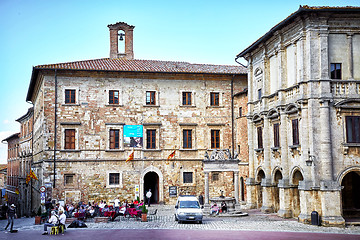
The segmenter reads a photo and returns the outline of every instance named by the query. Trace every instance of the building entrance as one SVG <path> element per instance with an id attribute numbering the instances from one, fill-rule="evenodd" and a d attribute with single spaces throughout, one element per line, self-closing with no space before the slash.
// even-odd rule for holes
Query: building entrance
<path id="1" fill-rule="evenodd" d="M 151 204 L 158 203 L 159 203 L 159 177 L 157 173 L 155 172 L 149 172 L 145 174 L 144 179 L 144 187 L 143 191 L 144 195 L 144 202 L 148 201 L 147 200 L 145 196 L 147 192 L 151 189 L 152 195 L 150 202 Z"/>
<path id="2" fill-rule="evenodd" d="M 356 171 L 353 171 L 346 174 L 342 181 L 342 201 L 343 217 L 360 217 L 360 172 Z"/>

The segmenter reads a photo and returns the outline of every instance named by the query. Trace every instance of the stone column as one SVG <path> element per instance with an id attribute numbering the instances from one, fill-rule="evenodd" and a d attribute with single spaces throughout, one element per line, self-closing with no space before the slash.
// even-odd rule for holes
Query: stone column
<path id="1" fill-rule="evenodd" d="M 249 155 L 249 176 L 246 180 L 247 202 L 246 204 L 248 209 L 253 209 L 257 207 L 256 196 L 256 185 L 255 178 L 254 173 L 255 175 L 254 158 L 254 153 L 255 155 L 254 148 L 254 128 L 253 124 L 249 118 L 248 121 L 248 125 L 247 123 L 248 129 L 248 135 Z"/>
<path id="2" fill-rule="evenodd" d="M 347 35 L 348 43 L 348 62 L 349 70 L 348 68 L 349 72 L 349 80 L 353 80 L 354 79 L 353 74 L 353 33 Z"/>
<path id="3" fill-rule="evenodd" d="M 270 128 L 270 123 L 268 118 L 264 118 L 263 140 L 264 156 L 264 163 L 265 179 L 263 179 L 261 185 L 263 189 L 263 202 L 262 211 L 267 212 L 272 212 L 273 210 L 273 190 L 272 192 L 273 187 L 271 179 L 271 169 L 270 148 L 270 138 L 269 140 L 270 134 Z"/>
<path id="4" fill-rule="evenodd" d="M 205 205 L 203 206 L 208 207 L 210 206 L 209 201 L 209 172 L 205 172 Z"/>
<path id="5" fill-rule="evenodd" d="M 345 221 L 343 217 L 342 218 L 341 205 L 341 186 L 338 185 L 333 187 L 332 191 L 326 191 L 325 189 L 321 189 L 321 202 L 322 216 L 321 221 L 323 226 L 336 226 L 345 227 Z"/>
<path id="6" fill-rule="evenodd" d="M 329 79 L 329 67 L 328 40 L 328 36 L 329 34 L 327 28 L 323 28 L 325 29 L 320 30 L 319 34 L 320 38 L 320 60 L 319 58 L 320 64 L 320 70 L 319 68 L 320 74 L 320 79 Z"/>
<path id="7" fill-rule="evenodd" d="M 280 179 L 278 184 L 279 190 L 280 205 L 278 213 L 278 216 L 286 218 L 288 218 L 292 217 L 292 210 L 291 199 L 292 195 L 288 180 L 289 179 Z"/>
<path id="8" fill-rule="evenodd" d="M 235 190 L 234 188 L 235 192 L 235 210 L 239 210 L 240 209 L 239 198 L 239 173 L 238 171 L 234 171 L 234 180 Z"/>
<path id="9" fill-rule="evenodd" d="M 321 122 L 320 129 L 320 153 L 318 163 L 321 163 L 321 174 L 320 174 L 325 181 L 332 181 L 333 179 L 333 166 L 331 142 L 331 135 L 330 110 L 329 101 L 323 100 L 325 101 L 320 102 L 320 124 Z"/>

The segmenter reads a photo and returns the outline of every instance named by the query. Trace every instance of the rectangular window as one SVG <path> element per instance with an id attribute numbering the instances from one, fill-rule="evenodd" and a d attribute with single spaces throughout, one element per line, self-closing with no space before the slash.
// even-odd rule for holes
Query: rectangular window
<path id="1" fill-rule="evenodd" d="M 341 76 L 341 63 L 332 63 L 330 64 L 331 72 L 331 79 L 339 79 L 343 78 Z"/>
<path id="2" fill-rule="evenodd" d="M 147 149 L 156 149 L 156 130 L 152 129 L 148 130 L 146 130 L 147 138 Z"/>
<path id="3" fill-rule="evenodd" d="M 117 90 L 110 90 L 109 93 L 109 104 L 119 104 L 119 91 Z"/>
<path id="4" fill-rule="evenodd" d="M 210 105 L 213 106 L 219 106 L 219 93 L 213 92 L 211 92 L 210 95 Z"/>
<path id="5" fill-rule="evenodd" d="M 193 173 L 191 172 L 183 172 L 183 183 L 193 183 Z"/>
<path id="6" fill-rule="evenodd" d="M 258 89 L 258 100 L 260 100 L 262 96 L 262 89 Z"/>
<path id="7" fill-rule="evenodd" d="M 64 174 L 64 185 L 73 185 L 74 183 L 74 175 L 72 174 Z"/>
<path id="8" fill-rule="evenodd" d="M 191 92 L 183 92 L 182 95 L 182 105 L 191 105 L 192 103 L 191 94 L 192 96 Z"/>
<path id="9" fill-rule="evenodd" d="M 120 131 L 117 129 L 110 129 L 110 149 L 119 149 L 120 147 Z"/>
<path id="10" fill-rule="evenodd" d="M 192 147 L 192 130 L 183 130 L 183 148 L 186 149 L 191 149 Z"/>
<path id="11" fill-rule="evenodd" d="M 242 107 L 239 107 L 239 117 L 242 117 Z"/>
<path id="12" fill-rule="evenodd" d="M 65 132 L 65 149 L 75 149 L 75 129 L 66 129 Z"/>
<path id="13" fill-rule="evenodd" d="M 213 181 L 218 181 L 219 179 L 219 173 L 217 172 L 212 172 L 211 177 L 212 181 L 215 182 Z"/>
<path id="14" fill-rule="evenodd" d="M 109 173 L 109 185 L 119 185 L 120 181 L 120 174 L 118 173 Z"/>
<path id="15" fill-rule="evenodd" d="M 220 147 L 220 130 L 211 130 L 211 148 L 214 149 L 219 149 Z"/>
<path id="16" fill-rule="evenodd" d="M 346 139 L 347 143 L 360 143 L 360 117 L 358 116 L 346 116 Z"/>
<path id="17" fill-rule="evenodd" d="M 155 93 L 157 92 L 153 91 L 147 91 L 146 94 L 146 105 L 156 105 L 155 97 Z"/>
<path id="18" fill-rule="evenodd" d="M 279 137 L 279 123 L 275 123 L 273 126 L 274 136 L 274 147 L 278 147 L 280 146 Z"/>
<path id="19" fill-rule="evenodd" d="M 292 125 L 293 141 L 293 145 L 299 145 L 299 132 L 298 123 L 298 119 L 293 119 L 292 121 Z"/>
<path id="20" fill-rule="evenodd" d="M 76 97 L 75 99 L 76 94 L 76 90 L 72 90 L 66 89 L 65 92 L 65 103 L 68 104 L 75 104 L 76 102 Z"/>
<path id="21" fill-rule="evenodd" d="M 262 127 L 257 127 L 257 135 L 258 145 L 258 149 L 262 149 L 263 147 L 263 140 L 262 131 Z"/>

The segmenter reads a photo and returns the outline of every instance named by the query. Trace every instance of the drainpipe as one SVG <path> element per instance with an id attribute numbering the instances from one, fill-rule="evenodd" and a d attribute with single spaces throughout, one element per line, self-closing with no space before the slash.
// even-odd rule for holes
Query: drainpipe
<path id="1" fill-rule="evenodd" d="M 234 158 L 234 143 L 235 145 L 234 136 L 234 96 L 233 91 L 234 79 L 235 75 L 233 75 L 231 79 L 231 127 L 232 143 L 232 158 Z"/>
<path id="2" fill-rule="evenodd" d="M 54 115 L 55 119 L 54 124 L 54 153 L 53 166 L 54 164 L 53 171 L 53 189 L 55 188 L 56 180 L 56 156 L 57 138 L 57 87 L 58 83 L 57 82 L 57 71 L 55 68 L 55 107 L 54 111 L 55 111 Z"/>

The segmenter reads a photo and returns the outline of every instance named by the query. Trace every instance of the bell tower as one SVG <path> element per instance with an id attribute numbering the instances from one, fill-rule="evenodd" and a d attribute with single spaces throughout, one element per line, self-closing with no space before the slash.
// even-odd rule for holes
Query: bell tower
<path id="1" fill-rule="evenodd" d="M 128 25 L 127 23 L 121 22 L 117 22 L 119 23 L 107 25 L 109 26 L 108 27 L 110 32 L 110 58 L 112 59 L 117 58 L 134 59 L 133 46 L 133 32 L 134 26 Z M 123 41 L 124 38 L 125 40 L 125 52 L 119 52 L 119 41 Z"/>

